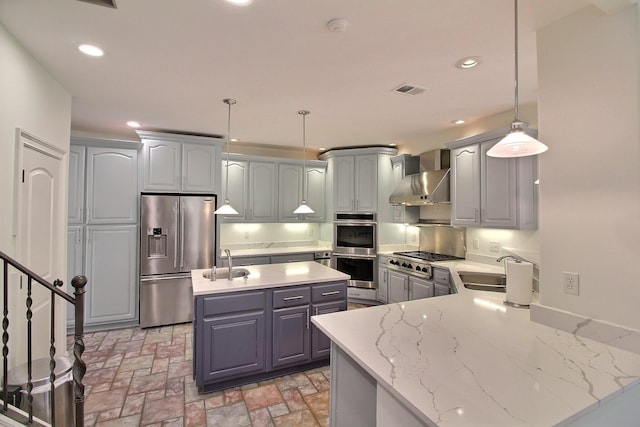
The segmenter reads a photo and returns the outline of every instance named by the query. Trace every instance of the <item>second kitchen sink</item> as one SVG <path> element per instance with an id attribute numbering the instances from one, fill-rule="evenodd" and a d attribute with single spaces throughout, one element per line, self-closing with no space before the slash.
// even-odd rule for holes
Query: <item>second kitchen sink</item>
<path id="1" fill-rule="evenodd" d="M 458 273 L 465 287 L 469 289 L 476 290 L 499 292 L 506 292 L 506 275 L 499 273 L 468 272 L 462 271 Z"/>

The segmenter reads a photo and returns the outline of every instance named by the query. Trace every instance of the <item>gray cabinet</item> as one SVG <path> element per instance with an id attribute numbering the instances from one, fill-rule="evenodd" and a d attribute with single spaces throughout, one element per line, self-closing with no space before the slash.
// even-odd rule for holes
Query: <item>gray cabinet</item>
<path id="1" fill-rule="evenodd" d="M 145 191 L 174 191 L 219 193 L 220 175 L 219 163 L 220 159 L 220 148 L 223 142 L 221 138 L 204 137 L 146 131 L 137 131 L 143 143 L 143 155 L 142 186 Z"/>
<path id="2" fill-rule="evenodd" d="M 75 290 L 71 284 L 71 280 L 77 275 L 84 274 L 83 252 L 84 242 L 84 227 L 80 225 L 69 225 L 67 231 L 67 266 L 66 289 L 67 293 L 73 294 Z M 69 306 L 67 309 L 67 327 L 70 328 L 74 327 L 74 319 L 75 317 L 73 307 Z"/>
<path id="3" fill-rule="evenodd" d="M 297 262 L 308 261 L 313 261 L 314 257 L 313 253 L 299 253 L 295 254 L 275 255 L 270 257 L 270 264 L 285 263 Z"/>
<path id="4" fill-rule="evenodd" d="M 519 158 L 493 158 L 486 155 L 487 151 L 501 139 L 495 137 L 487 140 L 487 136 L 480 135 L 455 144 L 455 148 L 451 149 L 451 160 L 452 166 L 451 175 L 452 225 L 478 227 L 518 229 L 535 229 L 537 225 L 536 160 L 535 156 Z M 477 143 L 459 146 L 474 140 L 481 140 Z"/>
<path id="5" fill-rule="evenodd" d="M 69 150 L 68 199 L 68 224 L 82 224 L 84 221 L 84 199 L 85 169 L 85 158 L 86 148 L 83 146 L 71 145 Z"/>
<path id="6" fill-rule="evenodd" d="M 234 208 L 238 211 L 238 215 L 228 216 L 223 216 L 224 222 L 273 222 L 277 220 L 277 169 L 275 163 L 238 160 L 230 160 L 228 167 L 228 192 L 227 197 Z M 226 188 L 226 171 L 223 175 L 223 188 Z M 224 160 L 222 164 L 223 172 L 227 166 Z"/>
<path id="7" fill-rule="evenodd" d="M 408 175 L 419 173 L 419 157 L 406 155 L 400 155 L 391 158 L 391 166 L 392 170 L 391 181 L 391 193 L 403 178 Z M 410 224 L 418 222 L 420 215 L 420 206 L 404 206 L 398 205 L 396 206 L 392 206 L 392 222 L 405 224 L 409 223 Z"/>
<path id="8" fill-rule="evenodd" d="M 194 368 L 196 384 L 207 392 L 244 383 L 273 377 L 277 371 L 290 372 L 298 365 L 307 366 L 316 361 L 321 362 L 330 355 L 330 339 L 311 323 L 311 316 L 346 310 L 346 281 L 258 290 L 195 297 L 194 344 Z"/>
<path id="9" fill-rule="evenodd" d="M 96 324 L 106 324 L 133 321 L 137 319 L 137 289 L 135 285 L 137 281 L 136 265 L 137 255 L 137 225 L 95 225 L 86 227 L 86 276 L 90 284 L 87 288 L 85 303 L 85 324 L 88 326 Z"/>
<path id="10" fill-rule="evenodd" d="M 325 189 L 326 167 L 322 166 L 314 167 L 307 166 L 305 180 L 307 204 L 314 210 L 314 214 L 307 214 L 303 216 L 292 213 L 298 207 L 303 196 L 302 185 L 302 179 L 303 173 L 301 164 L 280 163 L 278 166 L 278 219 L 282 222 L 289 222 L 303 220 L 307 221 L 320 222 L 325 220 Z"/>
<path id="11" fill-rule="evenodd" d="M 391 303 L 403 302 L 409 300 L 409 288 L 408 275 L 392 270 L 388 270 L 387 279 L 388 277 L 388 302 Z"/>
<path id="12" fill-rule="evenodd" d="M 265 312 L 266 296 L 265 291 L 253 291 L 226 295 L 197 297 L 195 307 L 195 338 L 194 359 L 198 385 L 208 382 L 217 381 L 264 371 L 266 367 L 266 350 L 265 346 L 266 330 Z"/>
<path id="13" fill-rule="evenodd" d="M 232 257 L 233 266 L 242 266 L 259 265 L 296 262 L 310 261 L 314 260 L 314 253 L 293 253 L 289 254 L 266 256 Z M 221 255 L 221 261 L 220 265 L 223 267 L 228 267 L 228 259 L 223 255 Z"/>
<path id="14" fill-rule="evenodd" d="M 87 186 L 86 209 L 87 224 L 125 224 L 136 223 L 138 219 L 137 208 L 137 154 L 136 150 L 93 147 L 87 147 L 87 156 L 86 178 Z"/>
<path id="15" fill-rule="evenodd" d="M 388 261 L 388 257 L 378 256 L 378 272 L 377 293 L 377 297 L 378 301 L 385 303 L 389 302 L 388 297 L 389 290 L 388 283 L 388 277 L 389 271 L 386 267 Z"/>
<path id="16" fill-rule="evenodd" d="M 430 281 L 420 278 L 409 276 L 409 299 L 413 300 L 425 298 L 430 298 L 434 296 L 434 283 Z"/>
<path id="17" fill-rule="evenodd" d="M 433 267 L 432 272 L 434 283 L 434 296 L 449 295 L 453 286 L 449 270 L 444 268 Z"/>
<path id="18" fill-rule="evenodd" d="M 358 156 L 339 156 L 335 158 L 334 167 L 334 210 L 337 212 L 343 211 L 350 212 L 360 211 L 361 212 L 377 212 L 377 155 L 373 154 Z"/>

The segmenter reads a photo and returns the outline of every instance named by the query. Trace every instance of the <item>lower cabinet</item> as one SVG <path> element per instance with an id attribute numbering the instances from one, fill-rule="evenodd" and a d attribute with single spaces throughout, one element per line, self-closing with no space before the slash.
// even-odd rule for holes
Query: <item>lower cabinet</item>
<path id="1" fill-rule="evenodd" d="M 425 298 L 429 298 L 434 296 L 434 283 L 430 281 L 423 279 L 409 276 L 409 281 L 409 299 L 413 300 Z"/>
<path id="2" fill-rule="evenodd" d="M 432 279 L 428 280 L 410 275 L 402 272 L 391 270 L 381 265 L 378 270 L 378 301 L 385 303 L 395 303 L 450 294 L 451 284 L 449 270 L 445 268 L 438 268 L 434 267 L 432 270 Z"/>
<path id="3" fill-rule="evenodd" d="M 400 272 L 397 272 L 392 270 L 388 270 L 387 278 L 388 280 L 388 302 L 391 303 L 403 302 L 409 300 L 408 275 Z"/>
<path id="4" fill-rule="evenodd" d="M 314 253 L 294 253 L 290 254 L 267 256 L 232 257 L 233 266 L 241 266 L 260 265 L 282 263 L 309 261 L 314 261 Z M 221 255 L 221 261 L 218 265 L 224 267 L 228 267 L 228 261 L 223 252 Z"/>
<path id="5" fill-rule="evenodd" d="M 194 345 L 194 374 L 197 386 L 208 392 L 247 382 L 273 377 L 280 371 L 290 371 L 299 365 L 303 366 L 328 358 L 330 353 L 330 340 L 311 321 L 311 316 L 346 310 L 346 281 L 278 288 L 274 289 L 199 296 L 195 298 Z"/>

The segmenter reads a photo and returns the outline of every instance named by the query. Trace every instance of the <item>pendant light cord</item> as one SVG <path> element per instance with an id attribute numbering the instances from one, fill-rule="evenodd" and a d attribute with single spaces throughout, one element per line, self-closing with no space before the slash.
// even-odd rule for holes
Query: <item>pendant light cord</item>
<path id="1" fill-rule="evenodd" d="M 515 42 L 515 80 L 514 84 L 515 88 L 515 116 L 514 121 L 520 121 L 519 116 L 519 101 L 518 97 L 519 89 L 519 79 L 518 77 L 519 69 L 518 65 L 519 61 L 518 36 L 518 0 L 514 0 L 514 6 L 515 14 L 514 12 Z"/>
<path id="2" fill-rule="evenodd" d="M 228 182 L 229 162 L 230 140 L 230 135 L 231 113 L 231 106 L 237 102 L 233 99 L 225 99 L 222 101 L 228 105 L 228 111 L 227 134 L 227 142 L 226 165 L 226 169 L 225 192 L 225 201 L 228 200 Z"/>
<path id="3" fill-rule="evenodd" d="M 302 173 L 303 171 L 302 180 L 302 199 L 306 202 L 306 190 L 305 186 L 306 166 L 306 116 L 310 112 L 307 110 L 301 110 L 297 112 L 303 116 L 303 168 Z"/>

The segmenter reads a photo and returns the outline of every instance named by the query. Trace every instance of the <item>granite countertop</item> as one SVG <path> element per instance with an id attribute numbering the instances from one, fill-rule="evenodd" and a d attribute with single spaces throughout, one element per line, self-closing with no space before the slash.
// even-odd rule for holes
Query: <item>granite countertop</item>
<path id="1" fill-rule="evenodd" d="M 193 291 L 194 296 L 228 292 L 232 292 L 275 287 L 348 280 L 350 276 L 315 262 L 302 262 L 235 267 L 234 269 L 244 268 L 249 271 L 249 276 L 245 278 L 235 278 L 230 281 L 224 278 L 212 281 L 203 277 L 202 273 L 211 270 L 207 269 L 191 270 Z M 223 277 L 221 272 L 226 272 L 227 268 L 219 268 L 219 277 Z"/>
<path id="2" fill-rule="evenodd" d="M 311 320 L 380 384 L 424 422 L 441 426 L 549 426 L 572 421 L 609 399 L 640 384 L 640 355 L 626 351 L 530 321 L 529 310 L 508 307 L 503 304 L 504 294 L 469 290 L 463 287 L 457 271 L 474 271 L 501 272 L 503 268 L 467 261 L 448 261 L 433 264 L 450 268 L 457 290 L 457 294 L 316 316 Z"/>

